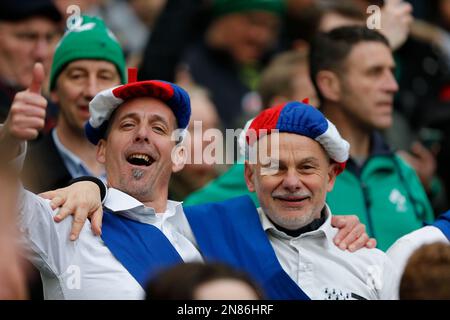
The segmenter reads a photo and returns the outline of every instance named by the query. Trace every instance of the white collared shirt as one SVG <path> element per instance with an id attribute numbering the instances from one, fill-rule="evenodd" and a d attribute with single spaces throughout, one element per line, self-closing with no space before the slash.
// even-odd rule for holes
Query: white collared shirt
<path id="1" fill-rule="evenodd" d="M 396 285 L 398 277 L 396 269 L 386 254 L 377 249 L 361 249 L 353 253 L 341 250 L 334 244 L 333 240 L 338 230 L 331 226 L 331 215 L 328 207 L 326 207 L 326 220 L 321 227 L 316 230 L 304 233 L 297 237 L 292 237 L 281 231 L 277 230 L 273 224 L 259 207 L 258 211 L 263 228 L 269 238 L 278 259 L 283 269 L 302 289 L 311 299 L 318 300 L 328 299 L 332 300 L 345 299 L 395 299 L 397 295 Z"/>
<path id="2" fill-rule="evenodd" d="M 76 178 L 84 176 L 95 176 L 90 170 L 86 164 L 74 153 L 64 146 L 64 144 L 60 141 L 56 126 L 56 128 L 52 130 L 51 135 L 57 149 L 60 155 L 67 170 L 73 178 Z M 104 172 L 97 176 L 97 177 L 105 183 L 106 181 L 106 172 Z"/>
<path id="3" fill-rule="evenodd" d="M 22 194 L 19 221 L 24 237 L 24 241 L 31 260 L 40 269 L 44 288 L 44 298 L 49 299 L 142 299 L 145 295 L 144 290 L 120 262 L 114 257 L 101 238 L 93 235 L 89 220 L 83 227 L 78 240 L 70 242 L 69 237 L 73 218 L 70 217 L 57 224 L 52 220 L 57 211 L 52 210 L 48 201 L 24 190 Z M 153 209 L 145 207 L 142 203 L 118 190 L 110 189 L 104 205 L 111 210 L 127 210 L 127 217 L 144 223 L 148 223 L 156 226 L 163 232 L 185 261 L 202 261 L 201 256 L 191 240 L 183 235 L 187 222 L 180 203 L 169 201 L 166 212 L 162 214 L 156 214 Z M 188 225 L 189 234 L 193 238 Z"/>

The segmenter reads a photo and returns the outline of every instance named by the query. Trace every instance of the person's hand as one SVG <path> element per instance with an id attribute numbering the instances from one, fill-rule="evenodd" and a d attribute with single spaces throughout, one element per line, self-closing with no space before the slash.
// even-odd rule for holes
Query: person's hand
<path id="1" fill-rule="evenodd" d="M 381 10 L 381 33 L 386 36 L 393 50 L 395 50 L 402 46 L 408 37 L 413 19 L 412 14 L 413 8 L 411 4 L 402 0 L 385 0 L 385 3 Z"/>
<path id="2" fill-rule="evenodd" d="M 437 166 L 436 160 L 434 154 L 419 142 L 415 142 L 411 148 L 411 153 L 404 151 L 398 151 L 398 155 L 414 168 L 425 189 L 430 191 L 432 180 L 435 177 Z"/>
<path id="3" fill-rule="evenodd" d="M 73 215 L 72 229 L 70 235 L 70 240 L 74 241 L 78 238 L 87 218 L 90 218 L 92 232 L 99 237 L 101 234 L 101 229 L 103 213 L 99 187 L 94 183 L 87 181 L 83 181 L 81 182 L 76 182 L 68 187 L 46 192 L 39 195 L 42 197 L 51 200 L 50 204 L 53 210 L 60 207 L 58 214 L 54 218 L 54 222 L 59 222 L 71 215 Z"/>
<path id="4" fill-rule="evenodd" d="M 47 101 L 41 94 L 42 85 L 45 79 L 45 74 L 43 65 L 40 63 L 35 63 L 33 70 L 33 74 L 32 81 L 28 90 L 19 92 L 15 96 L 6 120 L 2 129 L 3 138 L 7 138 L 11 141 L 19 142 L 35 139 L 38 135 L 40 130 L 44 129 L 46 112 Z"/>
<path id="5" fill-rule="evenodd" d="M 374 238 L 370 238 L 366 232 L 366 228 L 364 224 L 360 223 L 359 218 L 355 215 L 344 215 L 342 216 L 332 216 L 331 222 L 332 226 L 338 228 L 339 230 L 334 240 L 335 244 L 341 249 L 344 250 L 348 249 L 351 253 L 352 252 L 364 247 L 371 249 L 376 247 L 376 241 Z"/>

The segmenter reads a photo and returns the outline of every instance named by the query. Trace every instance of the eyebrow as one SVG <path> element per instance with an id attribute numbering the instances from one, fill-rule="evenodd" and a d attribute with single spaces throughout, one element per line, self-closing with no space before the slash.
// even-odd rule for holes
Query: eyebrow
<path id="1" fill-rule="evenodd" d="M 159 121 L 163 123 L 165 125 L 169 127 L 169 125 L 168 121 L 164 118 L 157 114 L 152 114 L 154 115 L 151 115 L 149 120 L 154 121 Z M 134 112 L 133 112 L 123 115 L 119 120 L 119 121 L 123 121 L 125 119 L 130 118 L 134 119 L 138 119 L 140 118 L 138 113 Z"/>
<path id="2" fill-rule="evenodd" d="M 70 72 L 77 71 L 88 72 L 87 68 L 79 66 L 71 66 L 73 67 L 68 67 L 67 70 L 68 74 Z"/>
<path id="3" fill-rule="evenodd" d="M 315 157 L 312 156 L 310 157 L 305 158 L 300 161 L 301 164 L 306 163 L 311 163 L 318 164 L 319 162 L 319 160 Z"/>

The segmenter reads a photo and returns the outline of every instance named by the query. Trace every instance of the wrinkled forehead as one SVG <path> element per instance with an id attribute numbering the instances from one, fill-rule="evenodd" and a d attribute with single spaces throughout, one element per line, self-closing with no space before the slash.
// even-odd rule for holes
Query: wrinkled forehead
<path id="1" fill-rule="evenodd" d="M 114 110 L 108 123 L 105 138 L 110 133 L 111 128 L 117 126 L 119 122 L 126 118 L 142 121 L 160 121 L 167 125 L 171 131 L 177 129 L 177 122 L 175 116 L 170 107 L 160 100 L 149 97 L 141 97 L 132 99 L 126 101 Z"/>
<path id="2" fill-rule="evenodd" d="M 158 99 L 151 97 L 139 97 L 130 99 L 121 104 L 115 111 L 118 116 L 121 117 L 128 114 L 135 114 L 143 118 L 147 117 L 156 116 L 165 120 L 169 123 L 175 126 L 176 120 L 175 116 L 170 107 L 164 102 Z"/>
<path id="3" fill-rule="evenodd" d="M 368 69 L 374 67 L 378 67 L 395 68 L 395 63 L 391 49 L 383 43 L 379 42 L 371 41 L 362 41 L 362 42 L 355 44 L 352 48 L 346 59 L 344 61 L 344 66 L 353 69 L 357 68 L 364 69 Z"/>
<path id="4" fill-rule="evenodd" d="M 280 132 L 278 133 L 273 133 L 264 136 L 254 143 L 252 147 L 253 148 L 252 152 L 257 154 L 259 160 L 263 160 L 264 156 L 282 161 L 292 157 L 295 161 L 299 161 L 305 158 L 309 158 L 313 157 L 319 160 L 324 160 L 329 161 L 329 157 L 327 153 L 320 143 L 313 139 L 302 135 L 292 133 Z"/>

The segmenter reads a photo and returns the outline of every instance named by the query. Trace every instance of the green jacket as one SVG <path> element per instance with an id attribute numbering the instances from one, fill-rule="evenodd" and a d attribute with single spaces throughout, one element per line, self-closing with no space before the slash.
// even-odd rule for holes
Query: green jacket
<path id="1" fill-rule="evenodd" d="M 432 222 L 434 216 L 427 196 L 414 170 L 396 155 L 379 155 L 369 158 L 360 170 L 356 170 L 350 159 L 347 169 L 337 177 L 334 188 L 327 196 L 327 203 L 334 215 L 356 214 L 362 223 L 366 225 L 368 234 L 377 239 L 379 249 L 386 250 L 400 237 L 422 227 L 424 222 Z"/>
<path id="2" fill-rule="evenodd" d="M 334 215 L 344 215 L 354 214 L 358 216 L 361 222 L 365 224 L 369 235 L 377 239 L 379 249 L 387 250 L 393 242 L 404 235 L 423 226 L 423 222 L 432 222 L 434 216 L 427 196 L 414 170 L 401 159 L 390 151 L 379 135 L 374 135 L 371 156 L 360 169 L 351 158 L 348 162 L 346 170 L 337 177 L 333 191 L 327 194 L 327 203 Z M 259 207 L 255 193 L 249 193 L 245 184 L 243 164 L 234 164 L 226 173 L 203 188 L 193 193 L 184 201 L 185 205 L 197 204 L 215 201 L 220 201 L 248 193 Z"/>
<path id="3" fill-rule="evenodd" d="M 251 197 L 255 204 L 259 206 L 257 198 L 255 193 L 250 193 L 247 188 L 244 176 L 244 164 L 240 163 L 237 163 L 232 166 L 226 172 L 216 179 L 212 181 L 204 187 L 190 194 L 183 202 L 184 205 L 193 205 L 211 202 L 216 202 L 247 194 Z"/>

